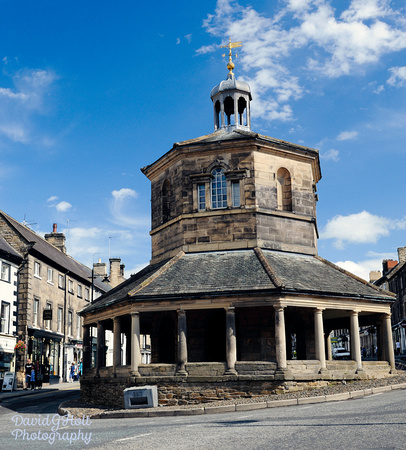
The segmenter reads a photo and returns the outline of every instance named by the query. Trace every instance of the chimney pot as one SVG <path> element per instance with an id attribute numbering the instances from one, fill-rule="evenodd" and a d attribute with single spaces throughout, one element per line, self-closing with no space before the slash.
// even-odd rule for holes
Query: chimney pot
<path id="1" fill-rule="evenodd" d="M 53 233 L 57 233 L 57 223 L 54 223 L 53 226 Z"/>

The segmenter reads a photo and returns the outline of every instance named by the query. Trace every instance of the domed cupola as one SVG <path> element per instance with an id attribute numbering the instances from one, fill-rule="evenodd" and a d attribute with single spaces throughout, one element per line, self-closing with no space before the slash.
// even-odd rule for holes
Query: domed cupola
<path id="1" fill-rule="evenodd" d="M 229 72 L 226 80 L 224 80 L 218 85 L 213 88 L 211 92 L 211 98 L 213 102 L 214 118 L 214 124 L 215 130 L 225 129 L 230 132 L 233 129 L 241 129 L 250 131 L 250 102 L 252 99 L 250 88 L 247 82 L 236 79 L 233 70 L 235 66 L 232 60 L 232 48 L 241 47 L 241 42 L 232 43 L 230 38 L 229 44 L 223 47 L 229 48 L 229 60 L 227 66 Z"/>

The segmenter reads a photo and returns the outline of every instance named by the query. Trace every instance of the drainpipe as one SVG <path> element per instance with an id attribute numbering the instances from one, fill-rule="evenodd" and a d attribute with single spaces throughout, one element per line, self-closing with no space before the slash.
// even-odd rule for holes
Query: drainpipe
<path id="1" fill-rule="evenodd" d="M 67 308 L 66 310 L 67 304 L 67 276 L 69 272 L 65 272 L 64 285 L 64 318 L 63 325 L 62 354 L 62 381 L 67 381 L 66 376 L 66 367 L 65 354 L 66 332 L 66 318 Z"/>
<path id="2" fill-rule="evenodd" d="M 17 276 L 16 299 L 16 329 L 15 333 L 16 337 L 16 344 L 19 339 L 19 312 L 20 308 L 19 305 L 20 301 L 19 297 L 20 291 L 20 275 L 25 266 L 28 262 L 28 253 L 26 253 L 23 260 L 21 264 L 17 270 Z M 15 385 L 15 389 L 17 381 L 16 376 L 18 369 L 17 350 L 14 350 L 14 355 L 15 366 L 14 368 Z M 24 356 L 24 360 L 22 366 L 24 367 L 25 363 L 25 359 L 27 354 L 25 351 Z M 26 343 L 26 336 L 25 334 L 24 339 Z M 27 352 L 28 350 L 28 342 L 27 345 Z M 24 386 L 24 379 L 23 384 Z"/>

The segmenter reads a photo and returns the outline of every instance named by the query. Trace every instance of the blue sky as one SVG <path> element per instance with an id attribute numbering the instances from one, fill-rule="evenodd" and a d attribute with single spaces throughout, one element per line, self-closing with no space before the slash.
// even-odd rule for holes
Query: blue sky
<path id="1" fill-rule="evenodd" d="M 236 76 L 249 82 L 253 93 L 252 130 L 320 150 L 323 179 L 318 184 L 319 255 L 366 278 L 369 270 L 380 269 L 382 258 L 396 258 L 396 248 L 406 245 L 405 179 L 406 155 L 406 15 L 404 0 L 290 0 L 177 2 L 83 1 L 58 2 L 46 0 L 38 2 L 16 0 L 2 3 L 0 99 L 0 208 L 39 233 L 51 232 L 53 222 L 58 222 L 58 231 L 66 232 L 68 253 L 88 265 L 99 258 L 122 257 L 128 275 L 150 261 L 150 184 L 139 169 L 157 159 L 177 142 L 213 132 L 210 90 L 228 75 L 219 47 L 231 39 L 244 42 L 236 63 Z"/>

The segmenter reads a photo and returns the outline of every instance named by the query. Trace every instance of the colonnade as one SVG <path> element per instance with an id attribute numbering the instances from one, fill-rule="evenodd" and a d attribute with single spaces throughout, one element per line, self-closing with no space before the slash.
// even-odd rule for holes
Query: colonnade
<path id="1" fill-rule="evenodd" d="M 274 304 L 275 316 L 275 349 L 277 369 L 277 373 L 283 373 L 287 371 L 287 353 L 285 323 L 285 306 L 281 304 Z M 226 347 L 226 374 L 233 375 L 237 374 L 235 367 L 237 360 L 237 337 L 235 311 L 235 307 L 226 307 L 225 311 Z M 325 336 L 324 329 L 323 308 L 314 308 L 314 331 L 316 360 L 320 360 L 320 373 L 326 371 L 326 357 L 331 360 L 331 342 L 329 335 Z M 177 338 L 178 342 L 177 353 L 177 374 L 187 376 L 186 365 L 188 361 L 187 340 L 187 322 L 185 309 L 177 310 L 178 323 Z M 133 376 L 140 376 L 139 369 L 141 362 L 140 339 L 140 312 L 131 312 L 131 319 L 130 352 L 131 372 Z M 390 314 L 382 314 L 381 319 L 381 340 L 382 358 L 388 361 L 393 370 L 395 367 Z M 350 327 L 351 357 L 356 363 L 358 373 L 363 370 L 360 346 L 359 327 L 359 310 L 351 310 L 350 315 Z M 120 316 L 115 316 L 113 320 L 113 373 L 121 364 L 121 323 Z M 96 367 L 97 371 L 105 365 L 105 329 L 103 321 L 97 321 L 97 348 Z M 95 324 L 86 324 L 84 328 L 83 340 L 84 348 L 83 362 L 85 371 L 91 367 L 91 348 L 90 327 Z"/>

